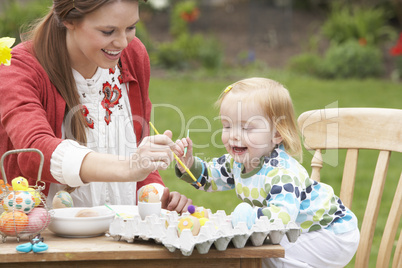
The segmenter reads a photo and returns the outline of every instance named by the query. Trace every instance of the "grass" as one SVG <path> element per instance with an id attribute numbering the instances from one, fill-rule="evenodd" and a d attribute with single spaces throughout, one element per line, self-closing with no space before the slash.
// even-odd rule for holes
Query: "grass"
<path id="1" fill-rule="evenodd" d="M 191 129 L 191 137 L 195 145 L 195 154 L 204 159 L 210 159 L 226 153 L 220 142 L 220 123 L 217 117 L 218 111 L 214 106 L 215 101 L 226 86 L 240 79 L 253 76 L 262 76 L 274 79 L 285 85 L 290 92 L 294 103 L 296 116 L 307 110 L 320 109 L 330 107 L 366 107 L 401 108 L 402 92 L 401 84 L 394 83 L 390 81 L 373 79 L 361 80 L 320 80 L 310 77 L 297 75 L 283 71 L 265 70 L 237 70 L 218 75 L 199 72 L 182 74 L 174 73 L 169 73 L 162 78 L 152 77 L 150 85 L 150 97 L 154 107 L 151 119 L 160 132 L 169 129 L 173 131 L 173 139 L 184 137 L 188 128 Z M 210 193 L 196 190 L 191 186 L 177 179 L 174 174 L 173 164 L 168 169 L 160 173 L 166 185 L 173 191 L 177 191 L 192 199 L 195 205 L 207 207 L 214 211 L 223 210 L 229 215 L 240 202 L 233 191 Z M 358 217 L 362 218 L 369 189 L 366 180 L 371 180 L 377 155 L 371 151 L 364 151 L 360 153 L 357 180 L 357 185 L 352 209 Z M 379 232 L 384 228 L 387 214 L 381 210 L 388 209 L 392 200 L 395 186 L 386 187 L 390 185 L 396 185 L 401 172 L 402 154 L 394 154 L 391 159 L 387 183 L 383 197 L 384 204 L 381 208 L 377 228 Z M 322 180 L 334 187 L 335 192 L 339 193 L 343 167 L 338 164 L 343 162 L 345 152 L 339 152 L 332 164 L 323 167 Z M 313 155 L 309 152 L 305 151 L 303 164 L 310 173 L 310 162 Z M 381 235 L 375 234 L 372 252 L 377 253 L 379 246 Z M 371 258 L 370 267 L 375 267 L 375 259 Z M 353 261 L 346 267 L 353 267 Z M 399 235 L 401 226 L 397 231 Z"/>

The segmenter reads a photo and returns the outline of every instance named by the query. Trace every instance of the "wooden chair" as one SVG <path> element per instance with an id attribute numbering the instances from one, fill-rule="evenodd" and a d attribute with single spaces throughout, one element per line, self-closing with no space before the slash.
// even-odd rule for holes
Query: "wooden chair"
<path id="1" fill-rule="evenodd" d="M 380 151 L 377 162 L 363 219 L 359 219 L 361 236 L 359 246 L 355 257 L 355 267 L 368 267 L 372 244 L 384 187 L 388 169 L 391 151 L 402 153 L 402 110 L 396 109 L 366 108 L 336 108 L 308 111 L 299 116 L 298 122 L 303 138 L 304 147 L 308 150 L 316 150 L 311 162 L 312 170 L 311 178 L 320 182 L 320 171 L 323 165 L 322 150 L 335 149 L 347 149 L 341 186 L 340 197 L 344 204 L 353 210 L 352 205 L 359 149 L 371 149 Z M 397 232 L 401 225 L 402 205 L 402 171 L 398 183 L 394 184 L 395 193 L 382 236 L 381 242 L 377 257 L 376 267 L 388 267 Z M 392 263 L 393 268 L 402 267 L 402 231 L 400 232 Z M 402 163 L 398 163 L 398 169 L 402 167 Z M 371 183 L 368 178 L 367 183 Z"/>

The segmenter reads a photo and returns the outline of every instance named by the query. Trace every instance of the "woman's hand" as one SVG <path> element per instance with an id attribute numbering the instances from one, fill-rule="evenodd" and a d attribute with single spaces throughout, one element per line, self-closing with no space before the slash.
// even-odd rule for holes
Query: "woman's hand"
<path id="1" fill-rule="evenodd" d="M 170 164 L 173 159 L 172 149 L 175 147 L 175 143 L 171 139 L 172 135 L 171 131 L 165 131 L 164 135 L 158 135 L 145 137 L 139 146 L 137 150 L 132 156 L 130 160 L 130 167 L 131 175 L 135 178 L 136 181 L 140 181 L 144 179 L 152 172 L 156 170 L 165 170 Z"/>
<path id="2" fill-rule="evenodd" d="M 192 200 L 187 198 L 187 197 L 177 192 L 170 192 L 168 188 L 166 187 L 165 186 L 161 199 L 162 204 L 162 208 L 171 211 L 175 211 L 179 213 L 179 214 L 183 213 L 187 211 L 188 206 L 192 204 Z"/>
<path id="3" fill-rule="evenodd" d="M 191 168 L 194 162 L 193 151 L 193 144 L 191 139 L 187 137 L 176 141 L 176 145 L 172 150 L 189 169 Z M 177 164 L 177 165 L 179 169 L 184 174 L 185 170 L 178 162 Z M 186 154 L 184 153 L 185 149 L 186 148 L 187 148 L 187 150 Z"/>

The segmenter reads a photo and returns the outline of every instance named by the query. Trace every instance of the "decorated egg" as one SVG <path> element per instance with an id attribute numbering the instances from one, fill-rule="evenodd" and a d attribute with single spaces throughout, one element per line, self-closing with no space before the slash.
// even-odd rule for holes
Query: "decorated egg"
<path id="1" fill-rule="evenodd" d="M 75 216 L 76 217 L 95 217 L 100 216 L 98 211 L 91 209 L 83 209 L 79 211 L 78 211 Z"/>
<path id="2" fill-rule="evenodd" d="M 9 184 L 5 184 L 3 180 L 0 180 L 0 194 L 3 194 L 4 191 L 5 193 L 8 189 L 8 191 L 12 191 L 13 190 L 11 186 Z"/>
<path id="3" fill-rule="evenodd" d="M 71 196 L 68 192 L 64 191 L 58 191 L 55 195 L 53 199 L 52 204 L 53 209 L 61 208 L 72 207 L 74 206 L 72 197 Z"/>
<path id="4" fill-rule="evenodd" d="M 199 218 L 200 226 L 204 226 L 206 222 L 210 221 L 209 220 L 209 218 L 207 218 L 201 217 L 203 218 Z"/>
<path id="5" fill-rule="evenodd" d="M 201 218 L 209 218 L 208 213 L 208 212 L 205 208 L 201 207 L 196 207 L 193 205 L 189 205 L 188 207 L 188 211 L 191 215 L 192 216 L 196 217 L 200 219 Z"/>
<path id="6" fill-rule="evenodd" d="M 155 186 L 151 185 L 146 185 L 142 187 L 141 187 L 140 191 L 139 189 L 138 198 L 139 202 L 154 203 L 160 202 L 158 191 Z"/>
<path id="7" fill-rule="evenodd" d="M 177 226 L 178 235 L 180 236 L 183 230 L 188 229 L 190 229 L 192 233 L 194 236 L 198 235 L 201 226 L 198 218 L 191 216 L 185 216 L 180 219 L 179 222 Z"/>
<path id="8" fill-rule="evenodd" d="M 51 216 L 45 208 L 36 207 L 28 214 L 28 225 L 27 225 L 25 230 L 26 232 L 35 233 L 45 229 L 49 224 L 51 220 Z"/>
<path id="9" fill-rule="evenodd" d="M 27 179 L 21 176 L 18 176 L 12 180 L 12 186 L 15 191 L 28 191 L 34 196 L 35 202 L 35 206 L 37 206 L 39 205 L 41 201 L 41 197 L 38 191 L 31 187 L 29 187 L 29 183 Z"/>
<path id="10" fill-rule="evenodd" d="M 33 195 L 35 202 L 35 207 L 39 206 L 39 205 L 41 202 L 41 197 L 39 191 L 34 189 L 35 188 L 28 188 L 28 191 Z"/>
<path id="11" fill-rule="evenodd" d="M 15 211 L 20 211 L 26 213 L 28 213 L 34 208 L 35 204 L 35 200 L 33 195 L 27 191 L 14 191 L 7 195 L 8 196 L 2 200 L 2 205 L 5 211 L 10 211 L 11 208 Z"/>
<path id="12" fill-rule="evenodd" d="M 256 219 L 256 213 L 251 205 L 247 203 L 240 203 L 240 204 L 236 206 L 236 207 L 232 213 L 232 227 L 236 227 L 239 222 L 244 222 L 248 225 L 247 226 L 250 230 L 255 223 Z"/>
<path id="13" fill-rule="evenodd" d="M 18 234 L 19 234 L 25 230 L 29 220 L 27 214 L 24 213 L 19 211 L 14 211 L 12 212 L 7 212 L 2 214 L 0 218 L 0 232 L 4 233 L 6 235 L 14 236 Z"/>

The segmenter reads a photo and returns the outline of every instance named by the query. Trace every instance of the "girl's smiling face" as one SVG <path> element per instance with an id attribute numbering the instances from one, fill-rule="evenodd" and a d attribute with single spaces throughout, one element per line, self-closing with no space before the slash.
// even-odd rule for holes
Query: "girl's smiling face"
<path id="1" fill-rule="evenodd" d="M 73 68 L 86 78 L 91 78 L 97 70 L 97 66 L 105 69 L 115 67 L 121 55 L 122 50 L 134 39 L 136 30 L 135 26 L 139 19 L 138 1 L 116 1 L 105 5 L 91 13 L 87 14 L 82 21 L 63 22 L 67 29 L 67 47 Z"/>
<path id="2" fill-rule="evenodd" d="M 236 97 L 229 93 L 221 103 L 220 114 L 223 128 L 222 133 L 222 141 L 228 153 L 233 157 L 235 161 L 244 164 L 245 172 L 250 172 L 259 165 L 261 156 L 269 156 L 276 145 L 282 141 L 281 137 L 277 133 L 275 128 L 259 106 L 248 101 L 241 101 L 241 99 Z"/>

